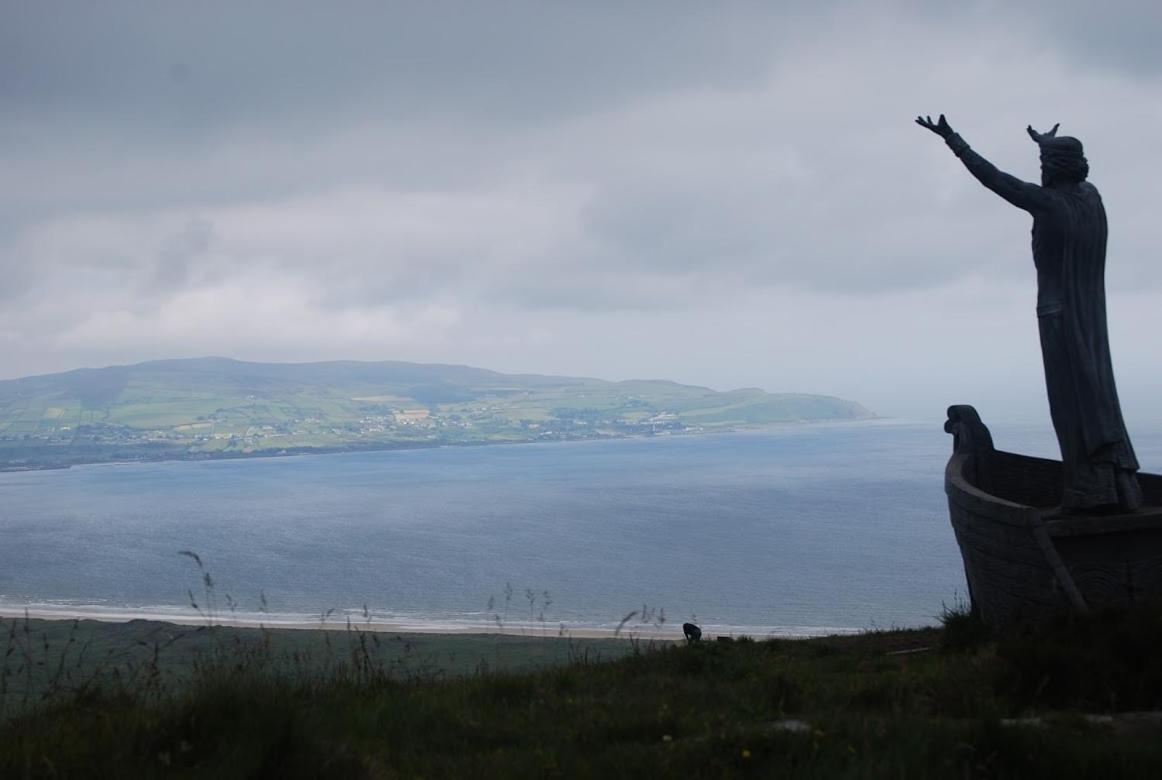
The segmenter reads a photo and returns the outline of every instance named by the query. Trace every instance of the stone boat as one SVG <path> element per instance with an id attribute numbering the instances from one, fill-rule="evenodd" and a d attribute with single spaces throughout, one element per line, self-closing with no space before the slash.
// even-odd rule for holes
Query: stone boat
<path id="1" fill-rule="evenodd" d="M 946 467 L 945 482 L 951 521 L 963 559 L 972 607 L 987 625 L 997 626 L 1044 618 L 1066 611 L 1085 614 L 1111 606 L 1128 606 L 1141 601 L 1162 599 L 1162 475 L 1138 473 L 1145 505 L 1134 513 L 1093 516 L 1064 514 L 1060 506 L 1063 487 L 1062 462 L 995 450 L 988 430 L 972 406 L 949 407 L 945 430 L 954 436 L 953 452 Z"/>

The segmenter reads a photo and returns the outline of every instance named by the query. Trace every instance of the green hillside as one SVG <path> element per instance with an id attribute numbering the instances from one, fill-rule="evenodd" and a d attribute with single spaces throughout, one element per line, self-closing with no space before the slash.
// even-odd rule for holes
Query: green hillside
<path id="1" fill-rule="evenodd" d="M 703 431 L 795 421 L 858 419 L 873 416 L 859 404 L 827 396 L 767 393 L 753 388 L 723 392 L 665 381 L 611 382 L 588 378 L 504 374 L 468 366 L 350 361 L 299 364 L 248 363 L 220 357 L 149 362 L 0 381 L 0 468 L 37 468 L 114 460 L 219 457 L 401 447 L 609 437 Z"/>

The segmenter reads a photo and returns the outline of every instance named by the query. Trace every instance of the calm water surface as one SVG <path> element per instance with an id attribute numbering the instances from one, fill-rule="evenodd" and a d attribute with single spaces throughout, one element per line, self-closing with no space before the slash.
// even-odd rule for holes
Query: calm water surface
<path id="1" fill-rule="evenodd" d="M 155 614 L 191 614 L 188 589 L 203 599 L 198 567 L 179 550 L 196 551 L 212 575 L 218 610 L 227 611 L 227 595 L 242 613 L 259 612 L 264 593 L 270 621 L 367 607 L 376 619 L 425 625 L 518 625 L 522 620 L 577 627 L 613 627 L 630 610 L 664 608 L 668 626 L 693 618 L 705 625 L 761 634 L 826 629 L 926 625 L 966 593 L 960 560 L 947 518 L 941 475 L 952 443 L 939 423 L 875 422 L 792 426 L 759 432 L 646 439 L 404 451 L 225 461 L 86 466 L 67 470 L 0 474 L 0 605 L 57 605 L 68 611 L 138 609 Z M 1054 456 L 1050 429 L 993 429 L 999 448 Z M 1156 472 L 1162 462 L 1162 432 L 1135 439 L 1143 467 Z"/>

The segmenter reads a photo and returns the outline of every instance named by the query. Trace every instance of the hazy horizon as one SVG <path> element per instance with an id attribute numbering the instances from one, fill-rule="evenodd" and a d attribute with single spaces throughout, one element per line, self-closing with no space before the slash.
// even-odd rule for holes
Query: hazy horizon
<path id="1" fill-rule="evenodd" d="M 859 402 L 882 416 L 935 419 L 949 403 L 973 403 L 990 419 L 1048 420 L 1038 342 L 1028 218 L 981 188 L 937 138 L 911 124 L 915 115 L 944 113 L 975 149 L 1015 176 L 1038 180 L 1037 152 L 1023 128 L 1053 126 L 1082 140 L 1111 218 L 1107 278 L 1112 354 L 1128 427 L 1161 420 L 1162 370 L 1151 335 L 1162 330 L 1161 222 L 1162 160 L 1154 142 L 1162 128 L 1162 9 L 1144 2 L 1121 3 L 1116 12 L 1081 2 L 963 3 L 947 9 L 916 2 L 543 4 L 524 2 L 252 3 L 17 3 L 0 1 L 0 275 L 0 379 L 157 359 L 218 355 L 266 363 L 353 359 L 463 364 L 509 373 L 664 379 L 703 386 L 831 395 Z"/>

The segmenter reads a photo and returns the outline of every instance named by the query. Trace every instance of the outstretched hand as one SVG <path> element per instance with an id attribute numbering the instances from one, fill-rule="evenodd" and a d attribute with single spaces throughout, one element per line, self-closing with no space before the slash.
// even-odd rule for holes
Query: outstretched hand
<path id="1" fill-rule="evenodd" d="M 937 122 L 933 122 L 930 116 L 918 116 L 915 121 L 919 125 L 935 133 L 945 140 L 955 133 L 948 123 L 943 114 L 940 114 Z"/>
<path id="2" fill-rule="evenodd" d="M 1055 138 L 1060 123 L 1056 123 L 1052 129 L 1045 133 L 1039 133 L 1033 129 L 1030 124 L 1027 128 L 1027 132 L 1033 140 L 1039 144 L 1046 139 Z"/>

